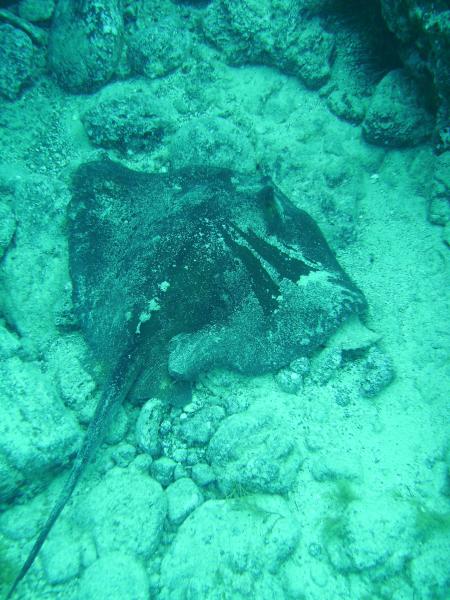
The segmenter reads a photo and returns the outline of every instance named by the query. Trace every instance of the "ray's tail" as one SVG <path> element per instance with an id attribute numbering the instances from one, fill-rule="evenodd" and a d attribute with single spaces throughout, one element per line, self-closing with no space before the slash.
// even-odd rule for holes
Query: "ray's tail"
<path id="1" fill-rule="evenodd" d="M 6 600 L 12 599 L 18 585 L 25 576 L 31 567 L 47 537 L 60 514 L 70 498 L 82 474 L 85 467 L 89 461 L 90 455 L 87 451 L 88 449 L 84 443 L 75 460 L 68 478 L 52 510 L 38 536 L 23 565 L 7 595 Z"/>
<path id="2" fill-rule="evenodd" d="M 11 600 L 18 586 L 30 569 L 56 521 L 70 498 L 86 467 L 90 461 L 96 448 L 102 441 L 114 410 L 123 400 L 135 379 L 129 376 L 124 386 L 122 374 L 117 372 L 111 383 L 107 385 L 98 403 L 93 417 L 90 423 L 81 447 L 75 459 L 67 480 L 55 503 L 53 508 L 38 536 L 12 586 L 9 590 L 5 600 Z"/>

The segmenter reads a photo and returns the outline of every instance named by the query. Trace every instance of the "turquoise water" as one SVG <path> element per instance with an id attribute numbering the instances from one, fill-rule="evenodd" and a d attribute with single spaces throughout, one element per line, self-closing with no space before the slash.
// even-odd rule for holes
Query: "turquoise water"
<path id="1" fill-rule="evenodd" d="M 449 12 L 445 2 L 328 0 L 22 0 L 0 2 L 0 597 L 129 600 L 165 599 L 420 600 L 446 599 L 450 596 L 449 295 L 450 195 L 450 49 Z"/>

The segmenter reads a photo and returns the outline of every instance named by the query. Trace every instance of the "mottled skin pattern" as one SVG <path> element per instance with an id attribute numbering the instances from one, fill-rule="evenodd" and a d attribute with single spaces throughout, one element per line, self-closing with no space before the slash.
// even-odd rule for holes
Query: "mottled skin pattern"
<path id="1" fill-rule="evenodd" d="M 312 353 L 352 313 L 365 309 L 364 298 L 340 267 L 316 224 L 306 213 L 297 209 L 280 191 L 258 177 L 243 176 L 223 169 L 195 168 L 164 174 L 137 173 L 107 160 L 82 165 L 74 175 L 69 232 L 70 268 L 73 282 L 75 310 L 86 339 L 104 370 L 104 391 L 63 490 L 7 597 L 11 598 L 17 586 L 28 571 L 104 435 L 116 407 L 129 395 L 144 399 L 156 394 L 172 402 L 178 386 L 194 381 L 199 372 L 218 366 L 250 374 L 269 372 L 286 365 L 297 356 Z"/>

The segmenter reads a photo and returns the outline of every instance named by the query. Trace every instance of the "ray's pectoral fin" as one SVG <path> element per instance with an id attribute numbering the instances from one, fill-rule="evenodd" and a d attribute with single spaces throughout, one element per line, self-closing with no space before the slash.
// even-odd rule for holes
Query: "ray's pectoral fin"
<path id="1" fill-rule="evenodd" d="M 180 382 L 186 382 L 193 381 L 196 376 L 202 371 L 206 371 L 213 366 L 217 366 L 221 364 L 220 350 L 222 346 L 222 339 L 219 327 L 208 327 L 193 333 L 181 333 L 171 339 L 168 346 L 169 353 L 168 362 L 168 370 L 170 375 L 176 380 Z"/>

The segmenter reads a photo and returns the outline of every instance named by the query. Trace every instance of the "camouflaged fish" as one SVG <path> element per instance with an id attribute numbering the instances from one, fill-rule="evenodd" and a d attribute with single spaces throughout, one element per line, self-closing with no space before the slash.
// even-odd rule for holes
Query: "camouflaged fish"
<path id="1" fill-rule="evenodd" d="M 120 403 L 127 395 L 139 400 L 157 395 L 177 405 L 189 400 L 190 386 L 200 372 L 219 367 L 250 375 L 274 371 L 290 363 L 296 357 L 313 354 L 349 315 L 365 309 L 365 298 L 343 271 L 311 216 L 295 207 L 269 180 L 215 168 L 195 167 L 167 173 L 139 173 L 104 159 L 80 166 L 73 177 L 73 196 L 70 207 L 69 246 L 75 310 L 85 338 L 104 370 L 104 391 L 63 490 L 8 595 L 9 599 L 31 566 L 47 536 L 67 502 Z"/>

